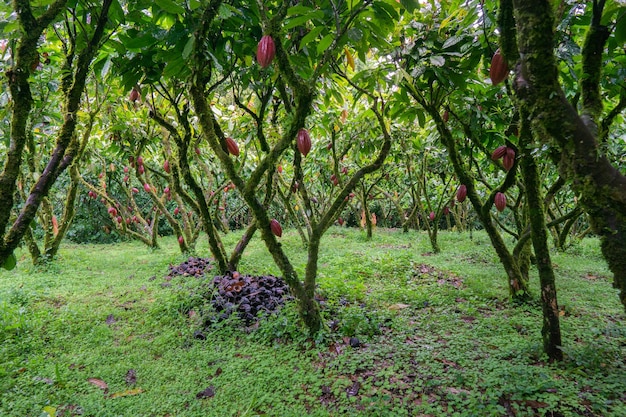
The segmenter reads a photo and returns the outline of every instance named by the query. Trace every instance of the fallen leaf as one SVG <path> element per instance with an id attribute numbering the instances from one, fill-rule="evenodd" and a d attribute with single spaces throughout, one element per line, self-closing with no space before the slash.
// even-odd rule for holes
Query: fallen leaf
<path id="1" fill-rule="evenodd" d="M 411 306 L 406 304 L 400 303 L 395 303 L 397 304 L 390 305 L 388 308 L 389 310 L 396 311 L 410 307 Z"/>
<path id="2" fill-rule="evenodd" d="M 116 322 L 116 320 L 113 314 L 109 314 L 106 319 L 105 322 L 107 325 L 110 325 Z"/>
<path id="3" fill-rule="evenodd" d="M 197 399 L 201 399 L 210 398 L 214 396 L 215 394 L 215 390 L 214 386 L 209 386 L 204 390 L 198 393 L 196 396 Z"/>
<path id="4" fill-rule="evenodd" d="M 223 373 L 221 372 L 223 372 L 221 367 L 219 367 L 216 371 L 214 376 L 217 377 Z"/>
<path id="5" fill-rule="evenodd" d="M 544 402 L 533 400 L 525 400 L 525 404 L 530 407 L 533 408 L 544 408 L 549 406 L 550 405 Z"/>
<path id="6" fill-rule="evenodd" d="M 136 384 L 137 380 L 136 371 L 133 369 L 129 369 L 125 377 L 125 380 L 128 385 L 132 385 Z"/>
<path id="7" fill-rule="evenodd" d="M 140 388 L 135 388 L 133 389 L 128 390 L 121 392 L 117 392 L 110 395 L 110 398 L 114 398 L 130 396 L 136 395 L 145 392 Z"/>
<path id="8" fill-rule="evenodd" d="M 100 379 L 96 378 L 88 378 L 88 382 L 92 384 L 105 391 L 105 394 L 108 390 L 108 384 L 104 381 Z"/>
<path id="9" fill-rule="evenodd" d="M 347 395 L 350 396 L 357 396 L 360 389 L 360 383 L 357 381 L 355 381 L 350 387 L 346 389 Z"/>

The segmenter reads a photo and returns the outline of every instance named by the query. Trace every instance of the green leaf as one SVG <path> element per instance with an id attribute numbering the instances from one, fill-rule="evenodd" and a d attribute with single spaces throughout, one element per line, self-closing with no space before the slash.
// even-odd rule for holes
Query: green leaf
<path id="1" fill-rule="evenodd" d="M 320 54 L 328 48 L 331 44 L 334 38 L 334 34 L 328 34 L 320 41 L 317 47 L 317 51 L 319 55 Z"/>
<path id="2" fill-rule="evenodd" d="M 287 30 L 304 24 L 310 20 L 319 19 L 324 17 L 323 11 L 317 10 L 304 15 L 300 16 L 289 19 L 287 23 L 285 24 L 284 29 Z"/>
<path id="3" fill-rule="evenodd" d="M 443 67 L 445 64 L 445 58 L 439 55 L 434 55 L 429 58 L 432 65 L 438 67 Z"/>
<path id="4" fill-rule="evenodd" d="M 179 14 L 181 15 L 185 13 L 185 9 L 181 6 L 171 0 L 155 0 L 155 2 L 160 8 L 169 13 L 175 14 Z"/>
<path id="5" fill-rule="evenodd" d="M 2 269 L 3 268 L 7 270 L 11 270 L 14 269 L 17 263 L 17 261 L 16 257 L 14 253 L 11 253 L 2 265 Z"/>
<path id="6" fill-rule="evenodd" d="M 411 13 L 420 8 L 420 5 L 419 0 L 401 0 L 400 2 L 403 7 L 410 13 Z"/>
<path id="7" fill-rule="evenodd" d="M 317 27 L 313 28 L 308 34 L 303 37 L 300 43 L 300 47 L 301 47 L 307 44 L 313 40 L 317 38 L 317 36 L 325 29 L 322 25 Z"/>
<path id="8" fill-rule="evenodd" d="M 182 58 L 186 60 L 190 55 L 193 50 L 195 43 L 195 36 L 191 36 L 187 42 L 186 43 L 184 48 L 182 52 Z"/>

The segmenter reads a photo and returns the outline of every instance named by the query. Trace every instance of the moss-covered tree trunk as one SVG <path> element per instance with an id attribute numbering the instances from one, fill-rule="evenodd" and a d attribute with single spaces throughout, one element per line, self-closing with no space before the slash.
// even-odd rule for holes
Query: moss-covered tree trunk
<path id="1" fill-rule="evenodd" d="M 591 26 L 583 50 L 584 83 L 582 91 L 584 108 L 582 117 L 566 99 L 558 80 L 558 70 L 554 50 L 554 21 L 551 4 L 548 0 L 513 0 L 515 25 L 521 64 L 514 80 L 515 94 L 527 104 L 530 114 L 530 119 L 535 138 L 549 143 L 561 152 L 559 167 L 561 175 L 571 181 L 574 189 L 581 197 L 579 201 L 589 217 L 595 232 L 601 237 L 603 254 L 614 276 L 614 286 L 621 290 L 620 298 L 626 310 L 626 177 L 615 168 L 601 152 L 596 134 L 597 116 L 602 107 L 598 81 L 602 70 L 602 54 L 607 37 L 600 23 L 603 2 L 593 1 L 594 8 Z"/>
<path id="2" fill-rule="evenodd" d="M 77 122 L 77 114 L 90 65 L 101 44 L 108 19 L 108 12 L 113 0 L 103 0 L 100 15 L 96 18 L 93 32 L 76 57 L 73 49 L 66 57 L 63 79 L 61 84 L 65 100 L 63 107 L 64 122 L 60 127 L 55 147 L 45 168 L 36 182 L 16 219 L 7 232 L 10 215 L 14 204 L 13 197 L 16 187 L 16 181 L 22 162 L 22 155 L 27 138 L 27 122 L 33 103 L 29 82 L 30 66 L 36 58 L 38 41 L 42 33 L 65 7 L 66 1 L 58 0 L 51 4 L 41 16 L 36 19 L 28 0 L 14 0 L 14 7 L 22 29 L 22 36 L 19 40 L 14 67 L 6 73 L 9 81 L 9 88 L 13 102 L 13 112 L 11 118 L 10 144 L 4 168 L 0 176 L 0 259 L 0 266 L 11 255 L 27 231 L 38 210 L 42 200 L 47 194 L 58 177 L 73 161 L 76 150 L 70 147 Z"/>
<path id="3" fill-rule="evenodd" d="M 552 361 L 561 361 L 563 358 L 558 305 L 555 277 L 551 260 L 545 216 L 544 203 L 542 196 L 540 180 L 536 163 L 532 154 L 531 132 L 523 106 L 520 111 L 522 126 L 520 130 L 520 148 L 525 149 L 520 162 L 525 188 L 525 195 L 528 210 L 531 232 L 531 238 L 534 250 L 539 277 L 543 318 L 542 335 L 544 351 Z"/>

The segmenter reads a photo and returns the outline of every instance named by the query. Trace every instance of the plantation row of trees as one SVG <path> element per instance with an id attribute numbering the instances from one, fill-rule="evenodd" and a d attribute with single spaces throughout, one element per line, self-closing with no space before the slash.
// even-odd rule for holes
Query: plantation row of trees
<path id="1" fill-rule="evenodd" d="M 192 251 L 199 236 L 205 236 L 220 272 L 234 271 L 252 236 L 258 232 L 299 302 L 302 319 L 313 333 L 322 326 L 314 295 L 321 238 L 331 225 L 343 223 L 348 212 L 371 233 L 377 219 L 372 208 L 395 219 L 404 228 L 425 228 L 436 252 L 438 228 L 454 226 L 461 231 L 476 221 L 487 232 L 503 266 L 512 299 L 527 300 L 532 253 L 539 271 L 544 320 L 544 347 L 552 359 L 561 358 L 556 291 L 548 247 L 548 234 L 557 247 L 564 248 L 573 229 L 577 234 L 583 213 L 602 242 L 602 249 L 626 307 L 626 189 L 624 141 L 626 6 L 615 0 L 590 2 L 531 0 L 474 1 L 360 0 L 267 2 L 213 1 L 46 1 L 17 0 L 0 6 L 2 86 L 1 101 L 3 170 L 0 176 L 0 263 L 9 270 L 16 264 L 14 250 L 24 241 L 35 262 L 53 258 L 75 219 L 77 202 L 107 211 L 103 227 L 155 247 L 164 228 L 177 236 L 181 252 Z M 283 224 L 296 227 L 309 254 L 304 278 L 299 276 L 279 242 Z M 222 242 L 223 232 L 244 225 L 240 241 L 229 252 Z"/>

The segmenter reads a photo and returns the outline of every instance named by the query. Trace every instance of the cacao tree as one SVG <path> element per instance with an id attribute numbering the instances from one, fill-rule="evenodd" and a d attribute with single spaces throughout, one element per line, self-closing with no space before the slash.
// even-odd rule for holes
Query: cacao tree
<path id="1" fill-rule="evenodd" d="M 60 174 L 72 164 L 79 146 L 75 131 L 83 91 L 92 61 L 111 29 L 117 25 L 122 16 L 121 10 L 111 9 L 114 0 L 105 0 L 99 5 L 82 2 L 73 3 L 68 10 L 65 0 L 58 0 L 43 6 L 34 6 L 29 0 L 15 0 L 13 4 L 17 26 L 15 30 L 15 48 L 12 52 L 11 66 L 5 70 L 12 102 L 11 126 L 5 162 L 0 177 L 0 265 L 7 267 L 15 265 L 14 251 L 26 233 L 41 203 Z M 28 127 L 33 101 L 30 76 L 39 64 L 38 46 L 43 32 L 52 25 L 56 25 L 62 12 L 70 30 L 66 37 L 60 39 L 64 56 L 59 84 L 63 95 L 63 118 L 58 127 L 55 146 L 43 171 L 29 193 L 26 201 L 18 213 L 14 212 L 14 197 L 23 160 L 23 152 L 29 136 Z M 62 32 L 46 31 L 46 37 L 53 38 Z"/>
<path id="2" fill-rule="evenodd" d="M 555 11 L 549 1 L 500 1 L 502 39 L 500 43 L 504 56 L 516 69 L 512 83 L 516 96 L 527 110 L 527 117 L 520 121 L 528 125 L 535 142 L 549 146 L 551 158 L 579 196 L 579 201 L 589 217 L 595 233 L 601 237 L 603 254 L 614 276 L 614 285 L 620 292 L 620 298 L 626 309 L 626 176 L 612 164 L 601 144 L 611 140 L 610 131 L 618 116 L 623 112 L 626 103 L 622 100 L 623 78 L 615 86 L 611 77 L 619 76 L 625 70 L 604 64 L 616 53 L 621 53 L 623 45 L 624 6 L 603 0 L 569 6 L 585 13 L 590 17 L 588 27 L 580 46 L 582 69 L 576 81 L 576 89 L 582 100 L 573 104 L 567 97 L 560 82 L 558 62 L 554 47 L 556 28 L 555 13 L 564 13 L 568 7 Z M 603 91 L 615 99 L 606 110 L 602 98 Z"/>

